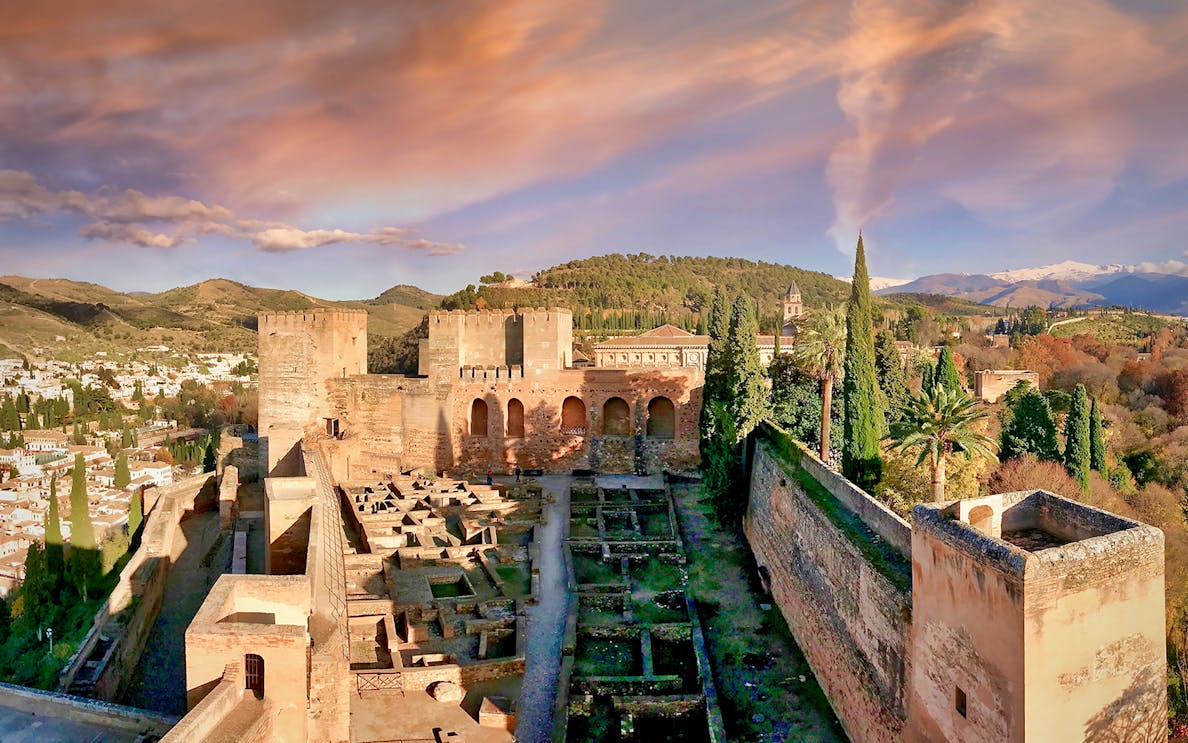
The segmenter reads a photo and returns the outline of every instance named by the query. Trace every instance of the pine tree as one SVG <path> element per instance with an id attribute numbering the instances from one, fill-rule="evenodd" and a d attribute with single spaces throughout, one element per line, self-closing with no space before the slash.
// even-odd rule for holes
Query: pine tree
<path id="1" fill-rule="evenodd" d="M 1086 389 L 1083 384 L 1078 384 L 1074 389 L 1072 405 L 1065 419 L 1065 438 L 1064 463 L 1069 475 L 1079 483 L 1083 489 L 1088 489 L 1090 466 L 1090 411 Z"/>
<path id="2" fill-rule="evenodd" d="M 65 573 L 64 539 L 62 535 L 61 525 L 56 488 L 56 476 L 50 482 L 49 502 L 45 522 L 45 562 L 49 585 L 54 588 L 58 587 L 64 579 Z"/>
<path id="3" fill-rule="evenodd" d="M 764 416 L 767 405 L 767 389 L 756 343 L 758 330 L 750 303 L 745 296 L 739 295 L 733 305 L 728 332 L 728 342 L 726 347 L 728 370 L 726 379 L 725 398 L 727 409 L 735 423 L 737 440 L 745 438 Z"/>
<path id="4" fill-rule="evenodd" d="M 875 365 L 879 386 L 886 402 L 888 423 L 899 418 L 899 413 L 909 397 L 904 366 L 895 343 L 894 335 L 887 328 L 878 332 L 875 339 Z"/>
<path id="5" fill-rule="evenodd" d="M 1000 459 L 1004 461 L 1029 453 L 1043 460 L 1060 461 L 1060 454 L 1055 421 L 1047 401 L 1039 391 L 1029 388 L 1024 388 L 1011 405 L 1009 419 L 1003 427 L 1000 436 Z"/>
<path id="6" fill-rule="evenodd" d="M 940 386 L 954 393 L 962 391 L 961 379 L 957 369 L 951 348 L 947 345 L 941 347 L 932 386 Z"/>
<path id="7" fill-rule="evenodd" d="M 122 452 L 120 452 L 115 464 L 114 479 L 114 487 L 118 489 L 124 489 L 130 484 L 131 480 L 129 467 L 126 455 Z"/>
<path id="8" fill-rule="evenodd" d="M 881 432 L 885 427 L 884 414 L 880 406 L 874 361 L 873 325 L 869 281 L 862 238 L 859 234 L 856 252 L 850 299 L 847 306 L 847 337 L 844 364 L 843 398 L 844 402 L 844 424 L 842 458 L 842 474 L 862 488 L 871 492 L 881 477 L 882 463 L 879 447 Z"/>
<path id="9" fill-rule="evenodd" d="M 1105 476 L 1108 471 L 1103 426 L 1100 410 L 1096 398 L 1091 402 L 1090 419 L 1090 434 L 1089 438 L 1090 450 L 1090 467 Z"/>
<path id="10" fill-rule="evenodd" d="M 71 549 L 69 561 L 69 570 L 72 581 L 80 596 L 85 600 L 89 597 L 90 588 L 96 581 L 100 568 L 100 557 L 89 510 L 89 501 L 87 493 L 85 463 L 83 456 L 80 452 L 76 456 L 72 474 L 71 503 Z"/>

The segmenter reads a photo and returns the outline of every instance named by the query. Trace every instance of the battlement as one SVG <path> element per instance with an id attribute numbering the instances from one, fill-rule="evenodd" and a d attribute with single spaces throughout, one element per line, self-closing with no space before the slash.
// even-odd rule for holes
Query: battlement
<path id="1" fill-rule="evenodd" d="M 368 314 L 364 309 L 312 308 L 307 310 L 262 312 L 257 315 L 260 330 L 273 332 L 302 327 L 338 325 L 344 324 L 365 327 Z"/>
<path id="2" fill-rule="evenodd" d="M 977 562 L 1022 579 L 1050 564 L 1061 564 L 1067 569 L 1077 563 L 1099 563 L 1116 558 L 1118 552 L 1153 550 L 1161 552 L 1163 536 L 1159 529 L 1041 490 L 1032 490 L 965 499 L 948 504 L 921 504 L 912 511 L 915 528 L 928 531 L 945 543 L 975 558 Z"/>

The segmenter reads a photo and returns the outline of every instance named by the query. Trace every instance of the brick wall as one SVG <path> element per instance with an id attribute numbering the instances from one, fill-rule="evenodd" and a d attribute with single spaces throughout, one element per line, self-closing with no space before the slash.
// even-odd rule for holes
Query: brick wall
<path id="1" fill-rule="evenodd" d="M 766 441 L 758 441 L 754 452 L 749 502 L 743 529 L 773 595 L 850 738 L 858 743 L 900 740 L 905 728 L 905 685 L 908 674 L 908 640 L 911 617 L 911 591 L 889 579 L 882 568 L 877 567 L 792 476 L 794 467 Z"/>

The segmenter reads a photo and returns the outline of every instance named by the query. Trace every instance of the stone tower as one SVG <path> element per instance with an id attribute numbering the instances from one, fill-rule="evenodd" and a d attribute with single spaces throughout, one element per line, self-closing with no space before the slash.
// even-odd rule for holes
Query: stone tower
<path id="1" fill-rule="evenodd" d="M 786 292 L 783 303 L 783 325 L 780 335 L 789 336 L 795 333 L 795 322 L 805 315 L 801 293 L 794 280 L 789 286 Z"/>
<path id="2" fill-rule="evenodd" d="M 990 742 L 1152 740 L 1166 738 L 1163 533 L 1159 529 L 1123 518 L 1041 491 L 1028 491 L 915 507 L 912 528 L 912 628 L 910 665 L 909 740 Z"/>
<path id="3" fill-rule="evenodd" d="M 367 370 L 367 313 L 363 310 L 312 309 L 303 311 L 266 313 L 259 314 L 259 419 L 260 455 L 268 476 L 300 475 L 299 444 L 307 429 L 313 426 L 334 427 L 327 388 L 327 379 L 365 374 Z"/>

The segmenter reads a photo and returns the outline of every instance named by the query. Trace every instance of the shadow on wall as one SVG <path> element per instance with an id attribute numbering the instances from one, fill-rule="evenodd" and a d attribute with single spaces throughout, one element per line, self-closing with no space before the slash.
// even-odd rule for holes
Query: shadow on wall
<path id="1" fill-rule="evenodd" d="M 1093 716 L 1086 724 L 1085 743 L 1161 743 L 1167 740 L 1167 722 L 1165 709 L 1150 706 L 1149 701 L 1159 695 L 1165 680 L 1149 668 L 1144 670 L 1120 696 Z"/>

